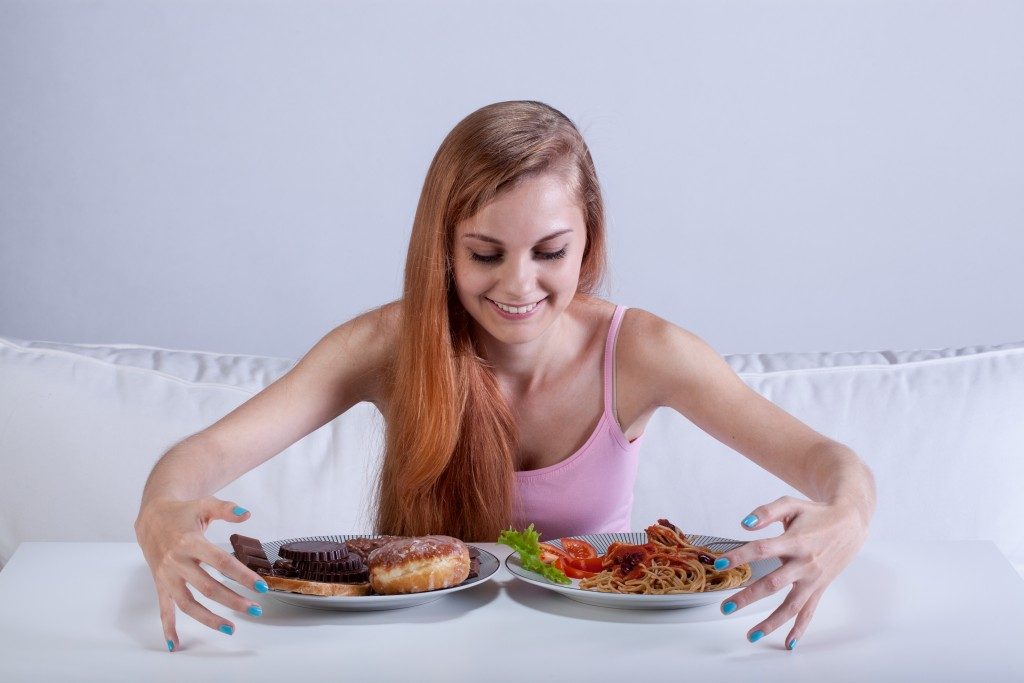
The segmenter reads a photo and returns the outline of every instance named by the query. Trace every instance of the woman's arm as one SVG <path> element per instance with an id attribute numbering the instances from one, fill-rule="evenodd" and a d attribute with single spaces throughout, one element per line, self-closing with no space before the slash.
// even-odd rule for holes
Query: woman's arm
<path id="1" fill-rule="evenodd" d="M 851 449 L 817 432 L 747 386 L 718 353 L 699 337 L 650 313 L 636 309 L 633 335 L 638 341 L 629 363 L 640 375 L 632 384 L 646 386 L 651 404 L 672 408 L 712 436 L 816 501 L 823 502 L 845 499 L 854 504 L 869 517 L 874 505 L 874 486 L 870 471 Z"/>
<path id="2" fill-rule="evenodd" d="M 329 332 L 286 374 L 207 428 L 189 437 L 167 452 L 155 465 L 143 492 L 143 506 L 152 498 L 161 496 L 184 500 L 210 495 L 264 462 L 361 401 L 375 401 L 380 368 L 385 361 L 394 313 L 392 304 L 359 316 Z"/>
<path id="3" fill-rule="evenodd" d="M 629 364 L 639 376 L 631 384 L 648 387 L 650 405 L 672 407 L 712 436 L 808 496 L 810 502 L 787 496 L 751 511 L 742 528 L 756 531 L 776 521 L 783 523 L 783 535 L 751 543 L 724 556 L 734 565 L 768 557 L 780 557 L 784 566 L 732 597 L 722 608 L 727 614 L 790 585 L 795 586 L 781 607 L 747 634 L 754 641 L 796 616 L 796 622 L 785 643 L 791 648 L 802 634 L 825 587 L 848 564 L 863 543 L 875 504 L 875 484 L 870 470 L 850 448 L 820 434 L 748 387 L 718 354 L 699 337 L 644 311 L 635 311 L 634 338 L 643 342 L 633 345 Z"/>
<path id="4" fill-rule="evenodd" d="M 232 502 L 219 500 L 210 495 L 362 400 L 377 402 L 380 372 L 389 354 L 393 312 L 386 306 L 349 321 L 326 335 L 285 375 L 208 428 L 192 436 L 167 452 L 154 467 L 145 487 L 135 527 L 136 536 L 154 578 L 161 619 L 168 649 L 173 651 L 179 647 L 175 607 L 211 628 L 232 634 L 235 625 L 197 602 L 189 587 L 231 609 L 260 617 L 262 608 L 216 581 L 200 566 L 203 562 L 238 582 L 266 593 L 267 583 L 235 557 L 210 543 L 203 534 L 214 518 L 235 523 L 248 521 L 250 513 Z"/>

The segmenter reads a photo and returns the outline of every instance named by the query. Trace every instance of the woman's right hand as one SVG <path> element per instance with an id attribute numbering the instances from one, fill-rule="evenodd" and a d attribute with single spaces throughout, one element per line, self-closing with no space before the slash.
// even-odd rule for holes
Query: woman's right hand
<path id="1" fill-rule="evenodd" d="M 261 606 L 231 590 L 213 578 L 200 565 L 201 561 L 242 585 L 253 586 L 257 592 L 268 592 L 266 582 L 232 555 L 208 541 L 203 534 L 211 521 L 218 519 L 236 523 L 248 520 L 251 514 L 231 502 L 208 497 L 203 499 L 183 501 L 167 498 L 154 498 L 143 506 L 135 523 L 136 536 L 153 576 L 158 596 L 160 615 L 167 646 L 170 651 L 178 650 L 179 643 L 175 627 L 175 604 L 186 614 L 213 629 L 229 634 L 234 633 L 234 624 L 212 612 L 197 601 L 186 584 L 191 585 L 203 595 L 231 609 L 255 616 L 262 616 Z"/>

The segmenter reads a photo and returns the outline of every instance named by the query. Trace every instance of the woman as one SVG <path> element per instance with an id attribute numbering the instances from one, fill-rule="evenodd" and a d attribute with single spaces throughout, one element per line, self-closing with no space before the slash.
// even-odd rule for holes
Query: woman
<path id="1" fill-rule="evenodd" d="M 535 523 L 545 537 L 628 530 L 639 439 L 655 409 L 666 405 L 807 495 L 811 501 L 786 497 L 755 509 L 742 522 L 750 530 L 781 521 L 784 534 L 740 547 L 724 556 L 733 565 L 768 557 L 780 557 L 783 566 L 730 598 L 721 608 L 726 614 L 792 585 L 783 604 L 747 633 L 753 642 L 795 619 L 785 641 L 791 650 L 806 628 L 823 591 L 862 546 L 874 505 L 874 484 L 869 470 L 850 449 L 817 433 L 747 387 L 709 346 L 696 336 L 643 310 L 618 307 L 594 295 L 605 271 L 604 208 L 591 154 L 574 124 L 560 112 L 536 101 L 491 104 L 467 116 L 447 135 L 428 170 L 413 226 L 402 298 L 349 321 L 323 337 L 290 372 L 213 425 L 174 447 L 157 463 L 147 483 L 135 529 L 155 581 L 168 649 L 177 648 L 174 606 L 212 628 L 232 633 L 234 626 L 196 602 L 186 584 L 227 607 L 259 616 L 260 608 L 210 577 L 198 564 L 204 562 L 240 583 L 267 591 L 259 576 L 202 536 L 210 520 L 246 521 L 249 512 L 209 495 L 363 400 L 374 403 L 385 417 L 386 433 L 376 521 L 377 532 L 404 535 L 443 533 L 469 540 L 494 541 L 501 529 Z"/>

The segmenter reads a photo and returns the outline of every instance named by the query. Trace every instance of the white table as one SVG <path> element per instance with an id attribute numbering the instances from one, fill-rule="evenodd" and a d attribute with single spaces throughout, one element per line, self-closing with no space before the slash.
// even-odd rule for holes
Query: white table
<path id="1" fill-rule="evenodd" d="M 811 627 L 793 653 L 783 648 L 784 629 L 753 645 L 745 640 L 746 631 L 767 614 L 767 604 L 722 617 L 716 605 L 687 610 L 631 611 L 590 607 L 516 580 L 503 566 L 492 581 L 423 606 L 389 612 L 349 613 L 312 610 L 282 604 L 256 592 L 248 594 L 264 607 L 262 619 L 231 612 L 238 629 L 232 637 L 212 630 L 178 612 L 179 652 L 166 651 L 151 576 L 135 543 L 23 543 L 0 574 L 0 682 L 94 680 L 106 681 L 289 681 L 324 675 L 324 681 L 564 681 L 758 681 L 1024 680 L 1024 582 L 990 541 L 956 542 L 870 543 L 824 596 Z M 221 615 L 229 611 L 196 593 L 197 599 Z M 504 559 L 506 547 L 481 544 Z"/>

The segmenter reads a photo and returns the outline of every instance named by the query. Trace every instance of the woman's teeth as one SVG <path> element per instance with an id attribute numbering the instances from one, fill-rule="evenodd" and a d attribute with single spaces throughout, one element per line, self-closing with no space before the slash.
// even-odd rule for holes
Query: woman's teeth
<path id="1" fill-rule="evenodd" d="M 534 303 L 526 306 L 518 307 L 510 306 L 494 301 L 494 303 L 503 311 L 513 314 L 523 314 L 532 311 L 537 306 L 539 302 Z"/>

